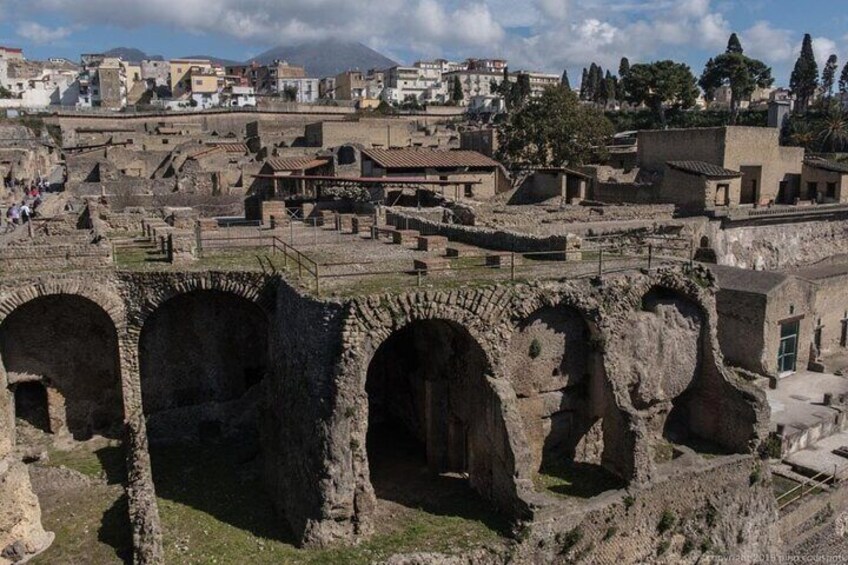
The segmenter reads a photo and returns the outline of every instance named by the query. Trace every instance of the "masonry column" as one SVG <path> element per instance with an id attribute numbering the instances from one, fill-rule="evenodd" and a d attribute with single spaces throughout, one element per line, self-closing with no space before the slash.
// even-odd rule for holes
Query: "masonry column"
<path id="1" fill-rule="evenodd" d="M 132 529 L 134 553 L 134 563 L 141 565 L 164 564 L 161 526 L 158 512 L 146 431 L 146 422 L 142 408 L 138 351 L 140 330 L 136 328 L 128 328 L 119 333 L 119 342 L 125 422 L 125 445 L 128 475 L 127 490 L 130 520 Z"/>

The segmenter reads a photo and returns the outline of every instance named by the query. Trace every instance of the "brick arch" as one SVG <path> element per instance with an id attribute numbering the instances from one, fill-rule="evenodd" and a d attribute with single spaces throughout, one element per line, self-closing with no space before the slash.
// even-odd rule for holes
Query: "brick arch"
<path id="1" fill-rule="evenodd" d="M 0 298 L 0 324 L 16 309 L 31 301 L 42 297 L 58 295 L 65 295 L 79 297 L 86 299 L 102 309 L 112 321 L 119 333 L 127 324 L 125 303 L 117 293 L 105 288 L 101 285 L 95 285 L 73 280 L 53 280 L 49 282 L 29 285 Z"/>
<path id="2" fill-rule="evenodd" d="M 275 286 L 273 281 L 264 276 L 246 278 L 219 273 L 201 273 L 197 275 L 184 275 L 154 287 L 154 292 L 145 299 L 136 314 L 133 324 L 140 330 L 146 321 L 153 313 L 170 300 L 178 296 L 198 291 L 215 291 L 230 294 L 244 299 L 258 306 L 270 320 L 274 309 L 274 296 L 269 290 Z"/>
<path id="3" fill-rule="evenodd" d="M 357 484 L 355 498 L 360 499 L 353 506 L 372 509 L 374 495 L 370 481 L 365 442 L 368 428 L 366 383 L 369 369 L 378 349 L 393 335 L 414 323 L 432 321 L 446 322 L 463 333 L 481 349 L 485 362 L 484 381 L 498 406 L 496 410 L 504 433 L 504 443 L 510 446 L 493 465 L 497 467 L 491 488 L 484 488 L 487 498 L 512 518 L 524 519 L 529 511 L 527 501 L 531 488 L 527 471 L 521 463 L 526 457 L 515 394 L 508 381 L 497 375 L 499 332 L 508 322 L 515 295 L 512 289 L 497 288 L 446 292 L 426 292 L 395 296 L 372 297 L 350 304 L 343 331 L 345 344 L 338 388 L 342 390 L 336 412 L 352 419 L 345 427 L 351 435 L 352 469 Z M 364 515 L 357 518 L 368 520 L 370 516 Z"/>

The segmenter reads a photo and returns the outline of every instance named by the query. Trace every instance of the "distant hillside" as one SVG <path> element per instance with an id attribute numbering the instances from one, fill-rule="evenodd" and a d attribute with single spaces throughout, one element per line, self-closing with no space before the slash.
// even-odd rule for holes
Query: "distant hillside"
<path id="1" fill-rule="evenodd" d="M 104 52 L 103 54 L 108 57 L 118 57 L 125 61 L 137 63 L 143 60 L 156 60 L 160 61 L 164 58 L 160 55 L 148 55 L 145 52 L 135 48 L 121 47 L 117 47 Z"/>
<path id="2" fill-rule="evenodd" d="M 224 66 L 228 66 L 241 65 L 243 62 L 218 57 L 206 55 L 190 55 L 179 57 L 185 59 L 197 59 L 208 60 L 216 65 Z"/>
<path id="3" fill-rule="evenodd" d="M 399 64 L 394 61 L 358 42 L 348 42 L 332 40 L 328 40 L 292 46 L 284 46 L 276 47 L 262 53 L 251 59 L 261 64 L 270 64 L 276 59 L 285 60 L 291 64 L 305 67 L 308 77 L 321 78 L 335 75 L 346 70 L 357 69 L 363 71 L 374 68 L 379 69 L 387 68 Z"/>

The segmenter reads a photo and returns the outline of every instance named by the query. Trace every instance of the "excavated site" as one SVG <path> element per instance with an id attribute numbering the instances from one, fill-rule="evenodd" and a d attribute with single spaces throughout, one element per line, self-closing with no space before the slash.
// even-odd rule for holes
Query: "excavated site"
<path id="1" fill-rule="evenodd" d="M 231 113 L 187 123 L 49 117 L 43 130 L 15 133 L 33 159 L 4 162 L 7 178 L 53 177 L 37 218 L 0 236 L 0 563 L 376 563 L 401 564 L 674 563 L 761 562 L 815 555 L 845 556 L 846 493 L 838 467 L 823 480 L 807 451 L 836 458 L 824 442 L 845 438 L 848 392 L 837 338 L 818 330 L 838 325 L 819 312 L 842 314 L 848 210 L 823 208 L 789 217 L 680 215 L 673 204 L 516 202 L 515 192 L 490 199 L 451 199 L 434 191 L 425 207 L 418 192 L 395 195 L 392 205 L 351 199 L 260 200 L 258 219 L 249 219 L 267 160 L 306 151 L 295 143 L 304 118 L 282 123 Z M 215 151 L 222 167 L 241 171 L 230 178 L 197 167 L 207 156 L 184 154 L 226 139 L 243 147 Z M 434 142 L 454 125 L 414 124 L 401 130 Z M 782 329 L 789 322 L 800 345 L 791 361 Z M 337 164 L 340 152 L 331 147 L 314 158 Z M 182 149 L 162 149 L 164 138 Z"/>

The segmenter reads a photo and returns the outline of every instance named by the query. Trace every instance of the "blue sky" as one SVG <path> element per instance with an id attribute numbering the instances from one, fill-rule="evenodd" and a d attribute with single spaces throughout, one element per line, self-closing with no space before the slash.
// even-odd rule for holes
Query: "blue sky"
<path id="1" fill-rule="evenodd" d="M 848 58 L 848 11 L 843 0 L 746 0 L 495 0 L 144 0 L 0 0 L 0 44 L 23 47 L 28 58 L 62 56 L 77 60 L 80 53 L 101 51 L 116 46 L 134 47 L 168 57 L 201 54 L 244 60 L 274 45 L 290 44 L 329 37 L 358 40 L 402 62 L 439 56 L 454 58 L 495 56 L 508 58 L 512 68 L 531 68 L 559 73 L 566 67 L 575 83 L 581 68 L 593 61 L 615 70 L 622 54 L 634 62 L 668 58 L 687 62 L 698 75 L 709 55 L 721 52 L 731 31 L 739 33 L 747 54 L 772 64 L 778 84 L 785 84 L 805 32 L 812 34 L 820 65 L 831 52 L 839 56 L 842 65 Z"/>

